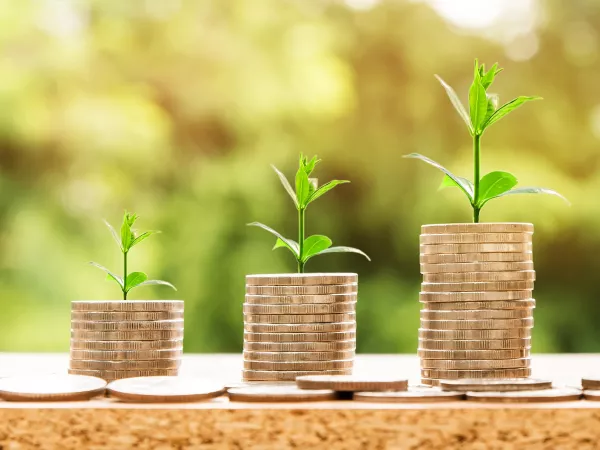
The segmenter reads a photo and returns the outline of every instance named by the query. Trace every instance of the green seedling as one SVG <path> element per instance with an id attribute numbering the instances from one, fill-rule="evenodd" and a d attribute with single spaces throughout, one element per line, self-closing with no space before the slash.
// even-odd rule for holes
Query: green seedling
<path id="1" fill-rule="evenodd" d="M 318 187 L 316 179 L 310 177 L 315 167 L 320 161 L 316 156 L 309 160 L 301 154 L 295 180 L 295 192 L 284 174 L 272 165 L 283 186 L 292 199 L 298 212 L 298 242 L 284 237 L 279 233 L 271 228 L 259 222 L 254 222 L 247 225 L 261 227 L 276 237 L 276 242 L 273 250 L 280 248 L 287 248 L 294 256 L 297 262 L 298 273 L 304 273 L 304 267 L 308 260 L 315 256 L 330 253 L 343 253 L 347 252 L 361 254 L 370 261 L 369 257 L 359 249 L 343 246 L 332 246 L 332 240 L 325 235 L 311 235 L 305 239 L 305 219 L 307 206 L 341 183 L 350 183 L 346 180 L 332 180 Z"/>
<path id="2" fill-rule="evenodd" d="M 498 107 L 498 95 L 487 92 L 496 77 L 502 70 L 496 62 L 487 72 L 484 64 L 479 65 L 477 58 L 475 62 L 473 82 L 469 90 L 469 114 L 455 92 L 446 82 L 436 75 L 446 92 L 452 104 L 465 123 L 473 139 L 474 181 L 455 175 L 438 163 L 418 153 L 414 153 L 404 156 L 408 158 L 414 158 L 419 159 L 440 170 L 445 174 L 440 188 L 451 187 L 458 187 L 468 198 L 473 210 L 473 222 L 478 223 L 481 210 L 490 200 L 516 194 L 548 194 L 557 196 L 568 202 L 562 195 L 551 189 L 535 187 L 516 187 L 518 183 L 517 179 L 513 174 L 503 171 L 494 171 L 480 177 L 481 149 L 481 137 L 486 129 L 525 103 L 541 99 L 542 97 L 520 96 Z"/>
<path id="3" fill-rule="evenodd" d="M 123 299 L 127 300 L 128 293 L 135 287 L 147 285 L 164 285 L 176 290 L 175 286 L 168 282 L 160 280 L 149 280 L 147 275 L 143 272 L 134 272 L 128 273 L 127 259 L 129 251 L 135 246 L 146 239 L 150 236 L 160 231 L 147 231 L 139 234 L 132 228 L 138 217 L 135 213 L 131 213 L 125 212 L 119 236 L 115 229 L 106 221 L 105 222 L 123 255 L 123 277 L 119 276 L 100 264 L 91 261 L 89 264 L 102 270 L 107 274 L 107 279 L 115 281 L 119 286 L 123 294 Z"/>

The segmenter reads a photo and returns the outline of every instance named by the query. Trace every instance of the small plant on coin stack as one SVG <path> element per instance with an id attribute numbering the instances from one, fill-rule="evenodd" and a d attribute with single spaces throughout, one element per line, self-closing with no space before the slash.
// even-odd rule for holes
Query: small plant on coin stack
<path id="1" fill-rule="evenodd" d="M 313 235 L 305 238 L 305 213 L 308 205 L 336 186 L 348 181 L 333 180 L 320 187 L 310 177 L 319 160 L 315 157 L 310 160 L 301 155 L 294 191 L 284 175 L 274 168 L 284 187 L 293 200 L 298 212 L 298 242 L 286 238 L 268 226 L 256 222 L 249 225 L 262 227 L 277 238 L 274 249 L 287 248 L 296 258 L 298 273 L 287 274 L 247 275 L 246 280 L 246 293 L 244 307 L 244 366 L 243 377 L 245 381 L 293 381 L 297 376 L 318 374 L 335 375 L 347 375 L 352 373 L 356 342 L 355 306 L 357 301 L 358 277 L 356 273 L 304 273 L 306 261 L 317 255 L 339 252 L 359 253 L 368 258 L 362 251 L 349 247 L 333 247 L 331 239 L 322 235 Z"/>
<path id="2" fill-rule="evenodd" d="M 539 99 L 538 97 L 517 97 L 498 108 L 498 96 L 487 92 L 500 70 L 495 63 L 488 71 L 475 60 L 474 79 L 469 91 L 469 109 L 468 113 L 451 87 L 438 77 L 453 105 L 464 121 L 473 139 L 474 171 L 473 181 L 455 175 L 439 164 L 419 154 L 411 154 L 406 157 L 420 159 L 442 171 L 445 175 L 441 186 L 456 186 L 469 198 L 473 211 L 473 223 L 423 225 L 420 240 L 420 260 L 423 279 L 419 301 L 423 303 L 418 353 L 420 357 L 422 383 L 432 385 L 438 385 L 440 380 L 525 378 L 530 376 L 530 353 L 535 301 L 532 296 L 535 277 L 532 249 L 533 225 L 528 223 L 479 223 L 480 210 L 491 200 L 513 194 L 542 193 L 560 196 L 557 192 L 542 188 L 516 188 L 517 182 L 515 176 L 507 172 L 497 171 L 480 176 L 480 144 L 483 133 L 492 125 L 525 103 Z"/>

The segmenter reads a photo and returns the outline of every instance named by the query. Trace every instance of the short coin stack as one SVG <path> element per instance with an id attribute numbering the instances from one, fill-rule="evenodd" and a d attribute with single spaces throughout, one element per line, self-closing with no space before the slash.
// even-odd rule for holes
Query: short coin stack
<path id="1" fill-rule="evenodd" d="M 177 375 L 181 361 L 183 341 L 183 301 L 72 301 L 71 326 L 70 374 L 95 376 L 110 381 L 123 378 L 144 376 Z"/>
<path id="2" fill-rule="evenodd" d="M 419 349 L 422 383 L 437 386 L 440 379 L 484 378 L 525 378 L 531 375 L 530 363 L 531 333 L 533 325 L 532 312 L 536 302 L 532 297 L 535 274 L 533 269 L 532 248 L 533 225 L 522 223 L 475 223 L 469 224 L 423 225 L 420 240 L 420 259 L 423 278 L 420 300 L 423 304 L 419 334 Z"/>
<path id="3" fill-rule="evenodd" d="M 246 295 L 243 307 L 244 317 L 244 363 L 243 381 L 294 381 L 297 376 L 322 374 L 333 375 L 348 375 L 352 373 L 356 343 L 356 322 L 355 309 L 357 298 L 357 273 L 332 273 L 318 274 L 303 274 L 247 275 L 246 280 Z"/>

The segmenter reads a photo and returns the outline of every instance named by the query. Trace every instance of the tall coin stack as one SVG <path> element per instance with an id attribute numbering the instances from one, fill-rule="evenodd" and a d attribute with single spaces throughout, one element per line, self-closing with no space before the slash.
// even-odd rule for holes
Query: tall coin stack
<path id="1" fill-rule="evenodd" d="M 531 335 L 535 302 L 532 297 L 535 275 L 533 268 L 532 247 L 533 224 L 520 223 L 474 223 L 470 224 L 424 225 L 420 239 L 420 263 L 423 279 L 420 300 L 422 304 L 418 353 L 420 357 L 421 375 L 423 384 L 438 385 L 440 379 L 485 378 L 525 378 L 531 375 L 530 362 Z"/>
<path id="2" fill-rule="evenodd" d="M 183 346 L 183 301 L 76 301 L 72 302 L 71 327 L 70 374 L 92 375 L 110 381 L 123 378 L 142 376 L 177 375 L 180 366 Z"/>
<path id="3" fill-rule="evenodd" d="M 355 309 L 357 298 L 357 274 L 351 273 L 248 275 L 246 279 L 246 293 L 244 306 L 244 361 L 243 380 L 248 381 L 293 381 L 297 376 L 322 374 L 337 375 L 348 375 L 352 373 L 356 343 L 356 322 Z"/>

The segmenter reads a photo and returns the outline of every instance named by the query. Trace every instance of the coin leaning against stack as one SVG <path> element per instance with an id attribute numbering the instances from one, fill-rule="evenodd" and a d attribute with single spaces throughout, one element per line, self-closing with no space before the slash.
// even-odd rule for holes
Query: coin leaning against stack
<path id="1" fill-rule="evenodd" d="M 184 302 L 179 300 L 169 301 L 76 301 L 72 302 L 71 323 L 71 341 L 69 374 L 73 374 L 94 376 L 110 381 L 129 377 L 177 375 L 180 366 L 183 346 L 183 318 Z"/>
<path id="2" fill-rule="evenodd" d="M 474 223 L 470 224 L 424 225 L 420 239 L 420 266 L 423 279 L 420 300 L 422 304 L 418 354 L 420 358 L 422 383 L 429 385 L 438 385 L 441 379 L 524 378 L 530 376 L 530 353 L 535 301 L 532 297 L 535 275 L 532 254 L 533 225 L 524 223 Z"/>
<path id="3" fill-rule="evenodd" d="M 353 367 L 356 343 L 356 307 L 358 284 L 358 276 L 354 273 L 312 273 L 308 274 L 294 274 L 250 275 L 246 276 L 246 294 L 243 306 L 244 322 L 244 362 L 243 381 L 294 381 L 298 375 L 351 375 Z"/>

